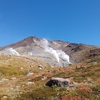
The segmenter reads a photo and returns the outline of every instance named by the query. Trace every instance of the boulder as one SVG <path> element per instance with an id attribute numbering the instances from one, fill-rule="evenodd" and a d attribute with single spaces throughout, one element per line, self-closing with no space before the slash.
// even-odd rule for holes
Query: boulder
<path id="1" fill-rule="evenodd" d="M 42 67 L 44 66 L 40 65 L 38 67 L 40 70 L 44 68 Z"/>
<path id="2" fill-rule="evenodd" d="M 53 77 L 45 84 L 50 87 L 51 87 L 55 85 L 59 87 L 65 87 L 69 86 L 70 82 L 70 80 L 69 79 L 59 78 Z"/>

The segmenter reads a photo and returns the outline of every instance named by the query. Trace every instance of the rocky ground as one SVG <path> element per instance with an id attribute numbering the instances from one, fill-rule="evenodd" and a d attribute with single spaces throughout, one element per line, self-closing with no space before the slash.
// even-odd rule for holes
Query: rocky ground
<path id="1" fill-rule="evenodd" d="M 22 56 L 9 55 L 1 54 L 0 57 L 0 96 L 1 100 L 100 100 L 100 57 L 95 57 L 84 61 L 80 63 L 73 64 L 69 66 L 60 68 L 56 66 L 52 66 L 46 62 L 43 61 L 35 58 L 34 57 Z M 55 84 L 51 86 L 47 86 L 46 84 L 52 77 L 59 78 L 63 78 L 69 80 L 67 85 L 66 86 L 62 86 Z"/>
<path id="2" fill-rule="evenodd" d="M 51 40 L 42 39 L 35 37 L 30 37 L 23 40 L 13 44 L 7 46 L 1 47 L 0 48 L 0 99 L 3 100 L 100 100 L 100 47 L 83 44 L 80 44 L 65 42 L 59 40 L 49 41 Z"/>

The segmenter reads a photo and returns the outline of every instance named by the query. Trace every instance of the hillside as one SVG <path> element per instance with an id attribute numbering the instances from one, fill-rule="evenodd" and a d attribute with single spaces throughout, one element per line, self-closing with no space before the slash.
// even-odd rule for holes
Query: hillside
<path id="1" fill-rule="evenodd" d="M 67 67 L 60 68 L 48 65 L 48 64 L 44 62 L 37 59 L 31 58 L 24 56 L 16 56 L 4 55 L 0 55 L 0 96 L 1 100 L 73 100 L 71 99 L 78 100 L 100 100 L 100 57 L 95 57 L 91 59 L 81 62 L 82 63 L 77 63 Z M 52 77 L 57 77 L 66 78 L 70 80 L 71 82 L 69 86 L 65 87 L 60 87 L 54 86 L 50 87 L 45 85 Z"/>
<path id="2" fill-rule="evenodd" d="M 59 41 L 61 40 L 56 40 L 52 41 L 40 38 L 34 37 L 29 37 L 25 39 L 16 43 L 12 44 L 2 47 L 0 47 L 0 99 L 3 100 L 100 100 L 100 47 L 83 44 L 79 44 L 67 42 Z M 52 80 L 55 79 L 57 80 Z"/>

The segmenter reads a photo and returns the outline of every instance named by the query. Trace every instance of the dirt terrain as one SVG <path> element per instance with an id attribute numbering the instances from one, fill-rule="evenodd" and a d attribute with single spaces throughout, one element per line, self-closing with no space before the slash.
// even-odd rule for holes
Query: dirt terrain
<path id="1" fill-rule="evenodd" d="M 65 42 L 59 40 L 49 41 L 51 40 L 42 39 L 35 37 L 29 37 L 19 42 L 6 46 L 0 48 L 0 99 L 3 100 L 100 100 L 100 47 L 87 45 L 83 44 L 80 44 Z M 53 80 L 53 83 L 49 83 L 52 85 L 46 85 L 51 79 L 56 79 L 56 84 Z M 62 80 L 67 80 L 64 82 L 60 83 L 61 81 Z M 58 81 L 57 79 L 59 79 L 59 83 Z"/>

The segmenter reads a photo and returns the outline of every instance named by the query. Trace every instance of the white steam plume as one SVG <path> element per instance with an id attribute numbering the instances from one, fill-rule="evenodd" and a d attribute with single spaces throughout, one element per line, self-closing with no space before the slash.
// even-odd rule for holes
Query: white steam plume
<path id="1" fill-rule="evenodd" d="M 44 38 L 42 42 L 45 50 L 45 52 L 49 52 L 50 53 L 56 58 L 57 62 L 60 62 L 60 58 L 64 59 L 66 61 L 68 61 L 66 62 L 70 64 L 69 57 L 66 53 L 61 50 L 55 50 L 49 46 L 49 44 L 47 40 L 45 39 Z"/>
<path id="2" fill-rule="evenodd" d="M 57 52 L 60 58 L 64 59 L 65 60 L 70 64 L 71 63 L 69 59 L 69 57 L 66 53 L 61 50 L 57 50 Z"/>
<path id="3" fill-rule="evenodd" d="M 52 54 L 57 60 L 58 63 L 59 61 L 59 54 L 58 56 L 57 51 L 50 47 L 49 46 L 48 41 L 45 39 L 44 38 L 42 42 L 46 53 L 47 52 L 48 52 Z"/>
<path id="4" fill-rule="evenodd" d="M 12 54 L 20 56 L 18 55 L 20 55 L 15 49 L 11 48 L 7 48 L 4 50 L 10 51 Z"/>

